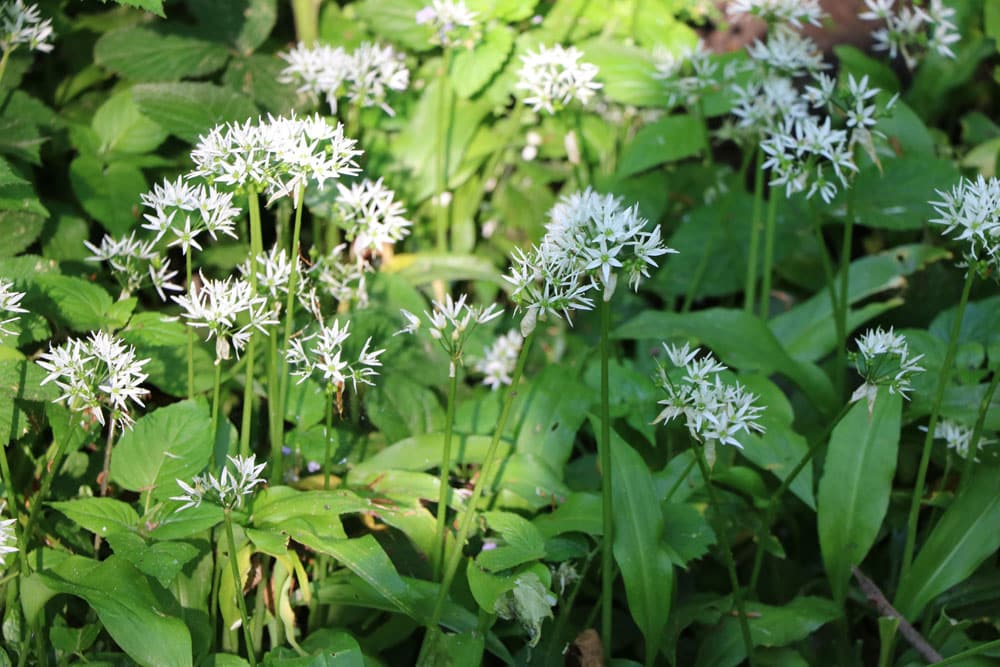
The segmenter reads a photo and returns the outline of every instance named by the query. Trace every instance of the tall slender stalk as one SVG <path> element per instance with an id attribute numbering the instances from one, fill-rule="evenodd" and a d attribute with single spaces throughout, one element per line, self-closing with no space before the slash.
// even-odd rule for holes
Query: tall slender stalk
<path id="1" fill-rule="evenodd" d="M 849 282 L 854 219 L 853 192 L 848 188 L 847 195 L 847 213 L 843 231 L 843 237 L 841 247 L 841 258 L 839 296 L 835 313 L 835 325 L 837 340 L 837 364 L 834 378 L 838 396 L 842 401 L 845 397 L 848 367 L 847 360 L 847 320 L 850 302 L 849 291 Z"/>
<path id="2" fill-rule="evenodd" d="M 967 487 L 972 475 L 972 470 L 974 466 L 980 440 L 984 429 L 985 419 L 989 409 L 1000 378 L 1000 368 L 996 368 L 993 372 L 991 381 L 981 401 L 968 450 L 962 469 L 959 485 L 956 494 L 956 498 L 961 496 Z"/>
<path id="3" fill-rule="evenodd" d="M 958 339 L 964 314 L 975 277 L 974 269 L 969 267 L 952 327 L 944 361 L 940 370 L 929 422 L 911 500 L 907 523 L 907 532 L 900 572 L 900 580 L 904 579 L 912 562 L 916 538 L 919 511 L 936 428 L 944 395 L 951 378 L 958 345 Z"/>
<path id="4" fill-rule="evenodd" d="M 436 200 L 438 208 L 436 224 L 436 249 L 440 254 L 448 251 L 448 229 L 450 221 L 451 201 L 443 202 L 443 194 L 447 187 L 449 166 L 448 161 L 451 149 L 452 95 L 450 88 L 450 75 L 453 58 L 452 49 L 447 47 L 443 50 L 443 71 L 439 84 L 438 94 L 439 112 L 439 135 L 440 143 L 436 152 Z"/>
<path id="5" fill-rule="evenodd" d="M 276 388 L 268 387 L 269 400 L 277 398 L 278 406 L 274 413 L 279 418 L 283 420 L 287 397 L 288 387 L 288 363 L 284 355 L 287 351 L 294 328 L 295 308 L 299 266 L 301 229 L 304 192 L 304 187 L 300 184 L 294 200 L 297 202 L 293 229 L 292 245 L 290 249 L 291 272 L 289 277 L 285 308 L 285 325 L 282 346 L 281 370 L 277 397 L 271 393 Z M 272 436 L 277 437 L 277 441 L 272 443 L 272 453 L 277 452 L 279 456 L 272 460 L 280 460 L 280 454 L 283 443 L 283 428 L 272 427 Z M 275 471 L 276 465 L 272 470 L 272 477 Z"/>
<path id="6" fill-rule="evenodd" d="M 211 422 L 210 433 L 214 450 L 217 436 L 219 417 L 221 388 L 221 360 L 217 358 L 214 368 L 213 395 L 211 414 Z M 213 469 L 214 467 L 215 458 L 213 454 Z"/>
<path id="7" fill-rule="evenodd" d="M 195 335 L 194 328 L 189 326 L 187 328 L 187 396 L 190 400 L 194 395 L 194 357 Z M 185 253 L 186 280 L 187 288 L 190 294 L 192 283 L 192 252 Z"/>
<path id="8" fill-rule="evenodd" d="M 525 338 L 518 357 L 510 386 L 507 390 L 498 422 L 484 459 L 480 474 L 462 514 L 455 543 L 447 558 L 438 595 L 427 627 L 434 628 L 438 625 L 450 587 L 462 557 L 464 545 L 469 535 L 476 512 L 476 508 L 485 489 L 492 484 L 493 471 L 496 461 L 498 448 L 510 411 L 534 336 L 534 331 Z"/>
<path id="9" fill-rule="evenodd" d="M 246 352 L 245 381 L 243 397 L 243 410 L 240 433 L 239 452 L 241 456 L 249 455 L 250 432 L 252 421 L 254 377 L 255 373 L 256 341 L 260 332 L 251 330 Z M 254 189 L 250 188 L 247 194 L 249 207 L 250 229 L 250 246 L 249 281 L 255 294 L 258 292 L 258 259 L 263 252 L 262 232 L 258 196 Z"/>
<path id="10" fill-rule="evenodd" d="M 254 645 L 243 590 L 243 584 L 239 572 L 236 554 L 235 540 L 232 527 L 231 512 L 230 508 L 224 508 L 224 521 L 228 545 L 229 559 L 236 597 L 241 617 L 241 625 L 246 645 L 247 657 L 251 667 L 256 667 L 256 659 Z"/>
<path id="11" fill-rule="evenodd" d="M 270 448 L 271 476 L 271 482 L 280 482 L 283 478 L 283 455 L 281 439 L 284 423 L 284 407 L 276 400 L 272 400 L 274 392 L 280 392 L 280 387 L 278 371 L 283 362 L 278 356 L 277 337 L 276 332 L 272 332 L 268 337 L 269 344 L 268 353 L 267 384 L 269 397 L 268 404 L 268 427 Z"/>
<path id="12" fill-rule="evenodd" d="M 751 222 L 751 231 L 748 255 L 748 263 L 744 289 L 744 312 L 753 314 L 755 308 L 757 275 L 757 261 L 760 242 L 760 233 L 761 217 L 763 206 L 764 175 L 763 168 L 763 152 L 757 147 L 756 152 L 754 176 L 754 197 Z"/>
<path id="13" fill-rule="evenodd" d="M 613 519 L 610 420 L 609 361 L 610 300 L 604 299 L 601 304 L 600 343 L 601 375 L 601 436 L 599 446 L 599 456 L 601 469 L 603 534 L 602 541 L 601 574 L 602 643 L 606 660 L 610 660 L 612 639 L 613 583 Z"/>
<path id="14" fill-rule="evenodd" d="M 709 500 L 714 511 L 719 515 L 722 525 L 719 526 L 718 536 L 733 592 L 734 604 L 737 614 L 744 646 L 750 667 L 754 667 L 753 646 L 741 588 L 740 587 L 726 527 L 726 520 L 721 508 L 711 480 L 711 474 L 702 447 L 695 445 L 695 449 L 697 460 L 705 482 L 705 489 L 709 496 Z"/>
<path id="15" fill-rule="evenodd" d="M 291 0 L 292 11 L 296 37 L 298 41 L 308 45 L 314 44 L 318 38 L 319 12 L 322 0 Z"/>
<path id="16" fill-rule="evenodd" d="M 325 424 L 325 447 L 323 469 L 324 475 L 323 490 L 329 490 L 330 486 L 332 458 L 334 453 L 333 443 L 337 436 L 333 428 L 333 417 L 334 405 L 336 398 L 336 387 L 330 385 L 327 389 L 327 394 L 329 399 L 326 407 Z"/>
<path id="17" fill-rule="evenodd" d="M 764 251 L 764 262 L 760 300 L 760 319 L 766 322 L 769 314 L 770 299 L 776 226 L 777 201 L 779 194 L 777 190 L 768 186 L 768 202 L 765 226 Z"/>
<path id="18" fill-rule="evenodd" d="M 438 541 L 436 557 L 434 561 L 434 579 L 439 580 L 442 573 L 446 551 L 447 540 L 446 529 L 446 519 L 450 487 L 449 480 L 451 465 L 451 451 L 454 421 L 457 386 L 457 372 L 453 372 L 450 377 L 449 384 L 445 432 L 439 476 L 440 486 L 436 522 L 436 534 Z M 452 358 L 452 368 L 455 368 L 459 360 Z"/>

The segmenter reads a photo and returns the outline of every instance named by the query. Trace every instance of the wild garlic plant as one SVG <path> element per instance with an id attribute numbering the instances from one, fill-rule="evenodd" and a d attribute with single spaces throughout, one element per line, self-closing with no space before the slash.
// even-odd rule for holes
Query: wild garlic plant
<path id="1" fill-rule="evenodd" d="M 879 327 L 867 331 L 856 339 L 857 352 L 849 355 L 864 383 L 851 395 L 850 403 L 866 398 L 871 412 L 879 386 L 886 386 L 890 394 L 898 393 L 904 398 L 908 398 L 907 393 L 912 389 L 911 378 L 925 369 L 917 364 L 925 355 L 911 356 L 906 338 L 902 335 L 893 332 L 892 328 L 886 331 Z"/>
<path id="2" fill-rule="evenodd" d="M 414 334 L 425 326 L 430 336 L 449 357 L 449 385 L 445 431 L 439 475 L 439 498 L 437 512 L 437 535 L 439 546 L 433 562 L 435 566 L 435 580 L 441 575 L 447 542 L 445 529 L 450 487 L 451 451 L 459 366 L 464 366 L 463 359 L 464 348 L 469 337 L 477 327 L 501 316 L 503 312 L 495 303 L 485 307 L 475 306 L 467 303 L 468 294 L 462 294 L 456 302 L 449 293 L 442 304 L 434 300 L 431 312 L 424 311 L 423 319 L 404 309 L 401 312 L 406 321 L 405 327 L 396 333 Z"/>
<path id="3" fill-rule="evenodd" d="M 482 382 L 493 391 L 497 391 L 501 386 L 510 386 L 512 382 L 512 374 L 516 365 L 518 356 L 524 342 L 524 337 L 516 330 L 511 330 L 504 334 L 497 336 L 492 344 L 485 348 L 481 356 L 474 362 L 474 371 L 484 376 Z"/>
<path id="4" fill-rule="evenodd" d="M 2 80 L 11 54 L 21 45 L 26 45 L 29 50 L 47 53 L 52 52 L 54 35 L 51 18 L 43 18 L 40 10 L 37 4 L 27 4 L 22 0 L 4 0 L 0 6 L 0 49 L 3 53 L 0 57 L 0 80 Z"/>
<path id="5" fill-rule="evenodd" d="M 865 10 L 857 15 L 864 21 L 878 22 L 883 25 L 872 32 L 875 50 L 886 51 L 892 60 L 900 56 L 908 69 L 913 70 L 922 59 L 932 52 L 942 57 L 955 59 L 955 54 L 950 46 L 962 39 L 954 22 L 955 10 L 940 0 L 931 0 L 925 5 L 911 5 L 901 2 L 896 6 L 896 0 L 865 0 Z"/>
<path id="6" fill-rule="evenodd" d="M 355 361 L 347 361 L 344 347 L 350 336 L 350 320 L 335 321 L 330 327 L 319 321 L 319 328 L 312 333 L 292 339 L 286 353 L 292 376 L 297 376 L 300 383 L 311 377 L 316 379 L 323 385 L 327 397 L 325 426 L 326 432 L 323 468 L 324 477 L 323 488 L 330 489 L 332 459 L 341 459 L 340 446 L 334 442 L 337 437 L 333 424 L 334 409 L 341 419 L 344 413 L 343 397 L 349 380 L 352 392 L 358 393 L 358 384 L 373 386 L 381 363 L 379 358 L 385 349 L 371 349 L 371 338 L 366 339 Z"/>
<path id="7" fill-rule="evenodd" d="M 19 322 L 21 314 L 29 312 L 20 305 L 25 293 L 14 290 L 15 283 L 11 281 L 0 279 L 0 319 L 0 341 L 7 336 L 18 336 L 18 330 L 7 327 Z"/>

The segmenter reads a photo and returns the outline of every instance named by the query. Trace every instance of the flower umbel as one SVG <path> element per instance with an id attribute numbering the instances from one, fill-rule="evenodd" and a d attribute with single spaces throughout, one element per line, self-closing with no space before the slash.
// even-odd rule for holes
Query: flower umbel
<path id="1" fill-rule="evenodd" d="M 468 337 L 477 326 L 500 316 L 503 312 L 495 303 L 485 307 L 470 305 L 466 303 L 468 295 L 464 294 L 455 302 L 450 295 L 446 295 L 445 304 L 434 300 L 431 313 L 424 311 L 424 320 L 406 310 L 400 310 L 408 323 L 404 328 L 396 333 L 415 333 L 426 321 L 430 335 L 450 357 L 450 368 L 449 377 L 455 377 L 457 364 L 461 362 L 464 346 Z"/>
<path id="2" fill-rule="evenodd" d="M 189 484 L 179 479 L 175 480 L 183 493 L 169 499 L 184 503 L 175 511 L 181 511 L 190 507 L 198 507 L 204 499 L 225 509 L 234 509 L 241 506 L 245 497 L 253 493 L 256 487 L 265 482 L 261 475 L 267 463 L 256 464 L 255 455 L 245 456 L 227 456 L 229 464 L 225 466 L 217 479 L 212 473 L 195 476 Z"/>
<path id="3" fill-rule="evenodd" d="M 71 339 L 61 346 L 42 354 L 36 363 L 49 373 L 40 384 L 53 382 L 64 392 L 55 402 L 64 402 L 71 410 L 84 413 L 105 424 L 104 408 L 122 431 L 135 422 L 130 413 L 130 402 L 144 407 L 143 399 L 149 392 L 140 386 L 148 376 L 141 369 L 150 359 L 137 360 L 134 347 L 125 345 L 120 339 L 103 332 L 94 332 L 86 339 Z"/>
<path id="4" fill-rule="evenodd" d="M 602 85 L 594 81 L 599 69 L 593 64 L 580 61 L 584 54 L 575 47 L 564 48 L 560 44 L 547 49 L 543 44 L 536 53 L 529 51 L 521 57 L 524 66 L 518 71 L 519 81 L 514 88 L 526 91 L 524 102 L 536 112 L 543 110 L 551 115 L 567 106 L 576 99 L 581 105 L 586 106 Z"/>
<path id="5" fill-rule="evenodd" d="M 482 358 L 477 360 L 474 367 L 475 371 L 484 375 L 483 383 L 495 391 L 503 385 L 509 385 L 513 382 L 511 375 L 514 370 L 516 362 L 523 343 L 523 338 L 518 331 L 512 330 L 506 334 L 498 336 L 492 345 L 485 349 Z"/>
<path id="6" fill-rule="evenodd" d="M 20 302 L 26 294 L 12 290 L 15 284 L 11 281 L 0 279 L 0 340 L 5 336 L 10 336 L 17 335 L 16 331 L 5 327 L 18 321 L 20 318 L 19 314 L 29 312 L 20 306 Z M 8 317 L 8 315 L 13 315 L 13 317 Z"/>
<path id="7" fill-rule="evenodd" d="M 30 50 L 35 50 L 45 53 L 50 52 L 54 46 L 50 43 L 53 36 L 52 19 L 41 19 L 41 14 L 37 5 L 27 5 L 21 0 L 8 0 L 0 6 L 0 50 L 7 52 L 14 50 L 19 44 L 26 44 Z"/>
<path id="8" fill-rule="evenodd" d="M 686 342 L 682 347 L 662 344 L 673 368 L 660 367 L 659 374 L 654 380 L 666 393 L 668 397 L 658 402 L 664 407 L 652 424 L 665 423 L 683 415 L 691 437 L 704 444 L 706 458 L 710 466 L 715 462 L 715 444 L 727 444 L 742 449 L 742 445 L 736 436 L 740 433 L 763 432 L 765 428 L 756 421 L 765 409 L 756 405 L 757 397 L 738 382 L 724 383 L 720 374 L 728 369 L 709 353 L 699 358 L 700 349 L 691 350 Z"/>
<path id="9" fill-rule="evenodd" d="M 958 422 L 947 419 L 942 419 L 935 426 L 934 438 L 944 440 L 948 449 L 954 450 L 957 455 L 964 459 L 968 458 L 974 429 Z M 981 436 L 976 447 L 977 451 L 986 445 L 991 445 L 997 443 L 995 439 Z M 927 428 L 921 425 L 920 429 L 926 432 Z M 979 462 L 978 456 L 973 461 Z"/>
<path id="10" fill-rule="evenodd" d="M 352 362 L 344 359 L 344 345 L 350 335 L 350 321 L 346 320 L 342 323 L 335 320 L 332 326 L 320 325 L 319 330 L 310 335 L 290 340 L 287 359 L 292 369 L 291 374 L 299 377 L 299 383 L 314 375 L 332 392 L 340 393 L 349 380 L 353 388 L 356 392 L 358 384 L 374 385 L 372 378 L 378 374 L 377 368 L 381 366 L 381 362 L 378 358 L 385 350 L 370 350 L 371 337 L 366 340 L 356 360 Z"/>
<path id="11" fill-rule="evenodd" d="M 926 370 L 917 364 L 924 355 L 910 356 L 907 342 L 904 336 L 894 333 L 891 328 L 886 332 L 880 328 L 870 329 L 856 340 L 858 351 L 849 355 L 865 382 L 851 395 L 851 403 L 867 397 L 870 411 L 874 403 L 879 386 L 887 386 L 890 393 L 898 393 L 904 398 L 908 398 L 907 393 L 911 388 L 910 380 L 914 374 Z"/>

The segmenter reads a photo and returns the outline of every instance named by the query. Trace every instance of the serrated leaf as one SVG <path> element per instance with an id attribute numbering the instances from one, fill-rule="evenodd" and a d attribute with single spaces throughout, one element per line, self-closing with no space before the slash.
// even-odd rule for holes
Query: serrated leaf
<path id="1" fill-rule="evenodd" d="M 166 18 L 163 8 L 163 0 L 113 0 L 121 5 L 129 6 L 144 10 L 154 14 L 162 18 Z M 105 5 L 108 0 L 101 0 Z"/>
<path id="2" fill-rule="evenodd" d="M 224 40 L 234 45 L 240 53 L 249 54 L 263 44 L 273 29 L 277 18 L 277 0 L 187 0 L 188 6 L 209 35 L 215 40 Z"/>
<path id="3" fill-rule="evenodd" d="M 159 124 L 169 132 L 190 143 L 195 143 L 200 135 L 205 133 L 217 124 L 228 122 L 242 122 L 257 116 L 259 111 L 250 98 L 229 89 L 202 82 L 182 82 L 178 83 L 143 84 L 132 87 L 133 97 L 141 112 Z"/>
<path id="4" fill-rule="evenodd" d="M 41 310 L 51 317 L 61 321 L 73 331 L 86 332 L 103 328 L 107 322 L 109 312 L 114 302 L 106 291 L 98 285 L 76 277 L 48 274 L 37 277 L 35 282 L 51 303 L 39 304 Z"/>
<path id="5" fill-rule="evenodd" d="M 212 452 L 210 432 L 211 420 L 208 409 L 203 402 L 186 400 L 153 411 L 137 420 L 132 429 L 124 433 L 115 446 L 111 466 L 111 480 L 125 489 L 140 492 L 151 492 L 155 498 L 166 498 L 177 493 L 176 479 L 188 481 L 208 465 Z"/>
<path id="6" fill-rule="evenodd" d="M 52 502 L 48 504 L 85 529 L 93 533 L 104 536 L 114 532 L 131 532 L 137 529 L 140 523 L 140 518 L 137 512 L 129 505 L 116 499 L 91 497 L 59 502 Z"/>
<path id="7" fill-rule="evenodd" d="M 167 137 L 167 133 L 157 124 L 143 115 L 133 101 L 131 92 L 126 90 L 115 94 L 97 109 L 92 120 L 92 128 L 100 139 L 100 152 L 145 153 L 155 150 Z"/>
<path id="8" fill-rule="evenodd" d="M 185 35 L 141 27 L 128 27 L 104 34 L 96 43 L 94 49 L 94 59 L 96 63 L 124 77 L 138 81 L 176 81 L 184 78 L 205 76 L 221 69 L 229 58 L 223 45 Z"/>
<path id="9" fill-rule="evenodd" d="M 71 162 L 69 171 L 70 181 L 73 191 L 84 210 L 99 222 L 106 231 L 117 238 L 126 234 L 136 225 L 140 198 L 148 189 L 148 184 L 140 169 L 130 164 L 118 161 L 106 165 L 94 157 L 87 155 L 80 155 Z"/>

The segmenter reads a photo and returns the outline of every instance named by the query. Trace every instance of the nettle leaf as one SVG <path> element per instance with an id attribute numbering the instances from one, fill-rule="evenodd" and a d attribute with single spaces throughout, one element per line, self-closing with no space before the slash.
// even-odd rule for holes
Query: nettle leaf
<path id="1" fill-rule="evenodd" d="M 121 556 L 113 555 L 101 562 L 78 556 L 69 556 L 53 568 L 36 572 L 23 583 L 28 590 L 22 600 L 26 615 L 33 623 L 46 602 L 58 593 L 81 597 L 93 608 L 107 632 L 123 651 L 138 664 L 153 667 L 188 667 L 192 665 L 192 645 L 190 632 L 181 617 L 182 613 L 180 606 L 170 593 L 154 580 L 149 578 Z"/>
<path id="2" fill-rule="evenodd" d="M 125 90 L 114 95 L 98 108 L 93 117 L 91 126 L 100 139 L 100 152 L 145 153 L 155 150 L 167 137 L 167 133 L 157 124 L 142 114 L 134 102 L 130 91 Z"/>
<path id="3" fill-rule="evenodd" d="M 225 48 L 220 44 L 185 35 L 141 27 L 128 27 L 106 33 L 96 43 L 94 49 L 94 59 L 96 63 L 124 77 L 138 81 L 175 81 L 189 77 L 201 77 L 215 72 L 224 67 L 229 57 Z"/>
<path id="4" fill-rule="evenodd" d="M 137 420 L 132 429 L 124 433 L 115 446 L 111 469 L 111 480 L 125 489 L 140 492 L 151 492 L 155 498 L 165 498 L 176 494 L 176 479 L 189 480 L 207 466 L 211 457 L 212 447 L 210 432 L 211 420 L 207 406 L 201 401 L 187 400 L 154 410 Z"/>
<path id="5" fill-rule="evenodd" d="M 132 532 L 113 531 L 106 536 L 115 554 L 125 558 L 145 574 L 155 578 L 162 586 L 169 586 L 184 566 L 198 555 L 199 550 L 188 542 L 173 541 L 148 544 L 142 537 Z"/>
<path id="6" fill-rule="evenodd" d="M 137 224 L 138 206 L 141 195 L 148 191 L 148 184 L 141 170 L 130 163 L 118 161 L 107 164 L 92 156 L 80 155 L 71 162 L 69 172 L 70 181 L 73 191 L 84 210 L 99 222 L 106 231 L 116 237 L 124 236 Z"/>
<path id="7" fill-rule="evenodd" d="M 662 545 L 674 564 L 686 568 L 688 563 L 701 557 L 708 553 L 710 547 L 717 542 L 716 534 L 701 509 L 692 504 L 671 502 L 663 505 L 663 513 L 664 527 Z"/>
<path id="8" fill-rule="evenodd" d="M 533 520 L 533 524 L 538 528 L 544 537 L 548 538 L 570 532 L 579 532 L 595 536 L 603 534 L 602 515 L 602 502 L 599 494 L 577 492 L 569 494 L 563 503 L 559 504 L 553 512 L 540 514 Z"/>
<path id="9" fill-rule="evenodd" d="M 820 547 L 835 599 L 842 601 L 846 595 L 852 567 L 860 564 L 874 543 L 888 507 L 896 465 L 900 431 L 902 400 L 898 393 L 891 394 L 882 386 L 870 411 L 866 400 L 857 401 L 832 431 L 825 461 L 823 475 L 819 482 L 817 517 Z"/>
<path id="10" fill-rule="evenodd" d="M 224 40 L 234 45 L 240 53 L 249 54 L 263 44 L 275 26 L 277 15 L 277 0 L 187 0 L 187 5 L 212 39 Z"/>
<path id="11" fill-rule="evenodd" d="M 175 83 L 141 84 L 132 88 L 132 95 L 141 112 L 156 122 L 169 132 L 190 143 L 195 143 L 200 135 L 205 133 L 217 124 L 228 122 L 242 122 L 259 115 L 259 110 L 250 98 L 227 88 L 204 82 L 181 82 Z"/>
<path id="12" fill-rule="evenodd" d="M 48 274 L 38 277 L 35 282 L 47 300 L 32 299 L 32 307 L 52 318 L 62 322 L 73 331 L 84 332 L 110 327 L 115 328 L 123 326 L 135 304 L 134 300 L 128 303 L 124 302 L 127 313 L 115 307 L 115 303 L 102 287 L 77 277 Z"/>
<path id="13" fill-rule="evenodd" d="M 906 618 L 917 619 L 930 601 L 953 586 L 965 580 L 988 558 L 995 554 L 1000 544 L 1000 496 L 997 492 L 997 470 L 993 468 L 976 466 L 969 486 L 948 509 L 920 549 L 910 569 L 900 582 L 894 605 Z"/>
<path id="14" fill-rule="evenodd" d="M 48 504 L 62 513 L 84 529 L 99 535 L 106 536 L 115 532 L 133 532 L 140 526 L 140 518 L 136 510 L 126 503 L 112 498 L 102 498 L 92 497 L 60 502 L 52 502 Z"/>
<path id="15" fill-rule="evenodd" d="M 509 569 L 530 561 L 539 560 L 545 557 L 544 537 L 533 524 L 519 515 L 507 512 L 486 512 L 483 516 L 491 530 L 500 534 L 502 539 L 499 546 L 480 552 L 477 558 L 479 565 L 488 571 L 497 572 Z"/>
<path id="16" fill-rule="evenodd" d="M 139 8 L 154 14 L 162 18 L 166 18 L 163 8 L 163 0 L 114 0 L 117 4 Z M 106 4 L 108 0 L 101 0 L 101 2 Z"/>
<path id="17" fill-rule="evenodd" d="M 514 32 L 505 25 L 497 25 L 486 32 L 484 36 L 472 50 L 460 49 L 453 59 L 450 79 L 456 94 L 463 98 L 469 98 L 478 93 L 503 66 L 512 50 L 514 43 Z"/>
<path id="18" fill-rule="evenodd" d="M 632 175 L 650 168 L 699 154 L 707 145 L 704 121 L 692 115 L 672 115 L 642 127 L 624 151 L 618 166 L 618 177 Z"/>

